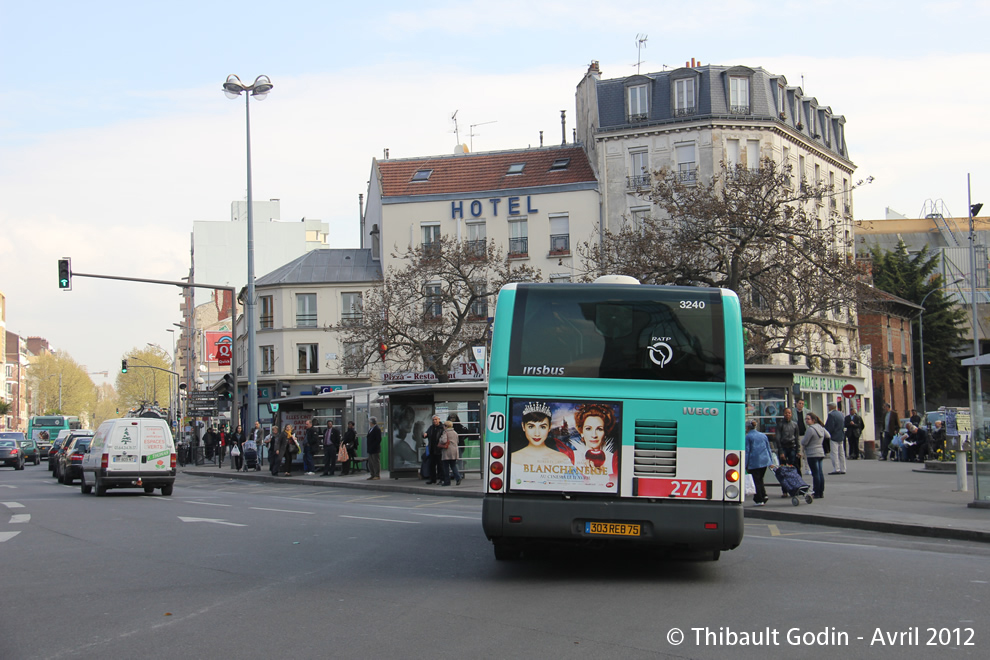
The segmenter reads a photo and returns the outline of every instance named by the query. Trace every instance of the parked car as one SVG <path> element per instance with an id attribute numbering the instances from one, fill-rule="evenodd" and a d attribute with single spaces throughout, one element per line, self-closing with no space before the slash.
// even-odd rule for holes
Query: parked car
<path id="1" fill-rule="evenodd" d="M 24 455 L 25 463 L 31 463 L 38 466 L 41 462 L 41 451 L 38 445 L 34 440 L 27 439 L 17 441 Z"/>
<path id="2" fill-rule="evenodd" d="M 75 430 L 65 430 L 61 432 L 50 450 L 48 455 L 49 469 L 53 475 L 57 477 L 56 468 L 58 463 L 59 453 L 66 441 L 73 437 L 89 436 L 93 436 L 93 430 L 77 429 Z"/>
<path id="3" fill-rule="evenodd" d="M 88 449 L 92 440 L 92 436 L 71 436 L 65 444 L 65 451 L 60 455 L 59 478 L 59 482 L 70 485 L 77 479 L 81 478 L 81 468 L 84 456 Z"/>
<path id="4" fill-rule="evenodd" d="M 16 439 L 0 438 L 0 465 L 12 467 L 16 470 L 24 470 L 24 457 Z M 3 436 L 14 435 L 9 433 L 4 433 Z M 22 437 L 24 434 L 16 434 Z"/>

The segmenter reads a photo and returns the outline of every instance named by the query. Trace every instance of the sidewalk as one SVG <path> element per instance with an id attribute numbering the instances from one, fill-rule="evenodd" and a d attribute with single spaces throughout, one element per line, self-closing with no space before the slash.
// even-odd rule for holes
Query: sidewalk
<path id="1" fill-rule="evenodd" d="M 746 517 L 752 519 L 786 521 L 948 539 L 990 542 L 990 509 L 968 507 L 973 500 L 971 475 L 968 492 L 956 492 L 955 472 L 924 472 L 922 464 L 857 460 L 847 462 L 847 475 L 826 475 L 825 498 L 808 505 L 803 502 L 795 508 L 789 498 L 782 498 L 774 475 L 768 471 L 765 480 L 770 501 L 764 507 L 754 507 L 752 501 L 746 502 Z M 235 472 L 227 463 L 222 469 L 212 465 L 179 467 L 181 473 L 197 476 L 310 485 L 314 487 L 350 488 L 452 497 L 482 497 L 484 489 L 480 474 L 467 475 L 460 486 L 441 487 L 427 484 L 416 476 L 393 479 L 384 471 L 379 481 L 369 481 L 367 472 L 346 476 L 306 476 L 296 471 L 291 477 L 271 477 L 266 465 L 260 472 Z M 810 484 L 810 476 L 804 476 L 805 481 Z M 831 468 L 827 458 L 824 467 Z"/>

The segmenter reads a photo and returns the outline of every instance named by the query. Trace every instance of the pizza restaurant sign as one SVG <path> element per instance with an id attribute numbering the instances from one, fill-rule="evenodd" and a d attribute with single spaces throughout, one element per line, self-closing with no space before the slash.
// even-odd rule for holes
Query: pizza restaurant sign
<path id="1" fill-rule="evenodd" d="M 429 383 L 438 382 L 434 372 L 426 372 L 393 372 L 383 374 L 383 383 L 398 383 L 402 382 L 419 383 Z M 466 381 L 483 380 L 484 372 L 478 368 L 477 364 L 473 362 L 461 362 L 453 367 L 448 376 L 449 381 Z"/>
<path id="2" fill-rule="evenodd" d="M 824 376 L 795 375 L 794 380 L 800 387 L 801 391 L 836 392 L 841 392 L 844 386 L 850 383 L 847 379 L 835 378 Z"/>

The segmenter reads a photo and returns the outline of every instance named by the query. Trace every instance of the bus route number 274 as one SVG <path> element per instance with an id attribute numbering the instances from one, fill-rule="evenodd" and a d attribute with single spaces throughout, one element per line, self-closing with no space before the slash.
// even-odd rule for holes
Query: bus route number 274
<path id="1" fill-rule="evenodd" d="M 679 307 L 682 309 L 705 309 L 706 305 L 705 301 L 701 300 L 681 300 L 679 303 Z"/>

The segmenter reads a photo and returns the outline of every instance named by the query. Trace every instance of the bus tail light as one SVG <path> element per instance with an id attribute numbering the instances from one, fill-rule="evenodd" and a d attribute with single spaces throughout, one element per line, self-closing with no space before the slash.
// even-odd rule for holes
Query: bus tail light
<path id="1" fill-rule="evenodd" d="M 726 464 L 730 467 L 736 467 L 740 462 L 740 458 L 738 454 L 734 453 L 730 453 L 726 455 L 725 460 Z"/>
<path id="2" fill-rule="evenodd" d="M 490 489 L 497 491 L 501 490 L 503 486 L 503 482 L 501 478 L 497 477 L 490 478 L 489 485 Z"/>
<path id="3" fill-rule="evenodd" d="M 493 474 L 498 475 L 502 474 L 504 467 L 502 463 L 498 461 L 493 461 L 489 467 L 490 472 Z"/>
<path id="4" fill-rule="evenodd" d="M 503 445 L 498 444 L 494 444 L 491 448 L 490 453 L 493 459 L 501 459 L 504 455 L 504 449 Z"/>
<path id="5" fill-rule="evenodd" d="M 731 469 L 726 472 L 725 476 L 726 480 L 732 483 L 738 482 L 740 475 L 739 471 L 735 469 Z"/>

